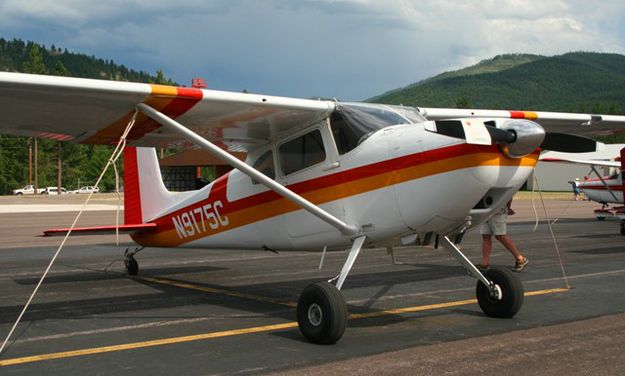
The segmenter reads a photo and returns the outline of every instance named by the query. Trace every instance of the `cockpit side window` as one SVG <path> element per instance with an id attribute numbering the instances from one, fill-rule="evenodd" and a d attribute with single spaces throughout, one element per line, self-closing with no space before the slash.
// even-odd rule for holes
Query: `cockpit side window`
<path id="1" fill-rule="evenodd" d="M 287 175 L 322 162 L 326 160 L 326 153 L 324 148 L 323 139 L 320 130 L 317 129 L 313 131 L 285 143 L 279 147 L 279 154 L 281 167 L 284 174 Z"/>
<path id="2" fill-rule="evenodd" d="M 253 167 L 271 179 L 275 179 L 275 172 L 273 160 L 273 154 L 271 150 L 269 150 L 264 153 L 254 162 Z M 258 181 L 252 180 L 253 184 L 258 184 Z"/>
<path id="3" fill-rule="evenodd" d="M 332 113 L 330 120 L 332 133 L 338 150 L 340 155 L 345 154 L 355 148 L 358 144 L 359 139 L 364 135 L 352 127 L 346 122 L 340 112 L 336 111 Z"/>

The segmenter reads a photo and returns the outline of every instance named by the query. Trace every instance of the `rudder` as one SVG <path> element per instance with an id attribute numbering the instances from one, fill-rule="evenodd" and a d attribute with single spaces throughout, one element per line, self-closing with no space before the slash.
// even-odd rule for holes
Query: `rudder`
<path id="1" fill-rule="evenodd" d="M 124 150 L 124 223 L 128 225 L 144 223 L 166 210 L 171 203 L 173 194 L 164 187 L 155 148 L 133 147 L 126 147 Z"/>

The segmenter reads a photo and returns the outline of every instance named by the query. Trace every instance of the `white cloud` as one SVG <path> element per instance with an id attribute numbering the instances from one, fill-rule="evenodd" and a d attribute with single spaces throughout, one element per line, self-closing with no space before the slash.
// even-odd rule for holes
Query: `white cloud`
<path id="1" fill-rule="evenodd" d="M 262 1 L 210 1 L 193 0 L 182 2 L 145 0 L 123 1 L 48 0 L 26 1 L 7 0 L 0 3 L 0 36 L 30 39 L 108 58 L 135 68 L 151 70 L 161 67 L 181 83 L 186 83 L 194 76 L 204 76 L 214 88 L 236 90 L 246 89 L 275 94 L 301 96 L 323 95 L 351 99 L 362 99 L 392 88 L 405 85 L 448 69 L 455 69 L 501 53 L 516 52 L 555 54 L 578 50 L 625 52 L 625 12 L 621 0 L 596 3 L 584 1 L 492 0 L 473 1 L 431 0 L 376 0 Z"/>

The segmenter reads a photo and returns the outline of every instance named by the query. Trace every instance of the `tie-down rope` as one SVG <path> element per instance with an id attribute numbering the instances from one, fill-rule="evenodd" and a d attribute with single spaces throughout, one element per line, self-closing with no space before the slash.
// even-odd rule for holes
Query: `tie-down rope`
<path id="1" fill-rule="evenodd" d="M 534 173 L 534 180 L 538 189 L 539 196 L 541 201 L 544 213 L 550 232 L 556 252 L 558 258 L 562 273 L 563 279 L 568 290 L 570 287 L 564 266 L 559 248 L 553 230 L 552 225 L 557 219 L 552 222 L 549 218 L 544 200 L 537 176 Z M 536 223 L 533 231 L 535 231 L 538 225 L 538 214 L 535 207 L 534 202 L 534 189 L 532 189 L 532 206 L 534 210 L 536 221 Z"/>
<path id="2" fill-rule="evenodd" d="M 52 266 L 60 253 L 72 231 L 75 227 L 81 215 L 85 209 L 95 190 L 94 188 L 90 193 L 75 218 L 72 224 L 51 260 L 31 295 L 11 329 L 0 348 L 0 354 L 1 354 L 20 321 L 34 298 Z M 116 162 L 123 153 L 124 148 L 126 144 L 126 138 L 133 126 L 138 112 L 135 109 L 135 111 L 125 130 L 119 140 L 116 147 L 99 177 L 94 185 L 97 188 L 100 182 L 112 163 L 115 166 Z M 116 186 L 118 186 L 118 181 L 117 170 L 115 167 L 116 176 Z M 116 219 L 116 233 L 118 233 L 118 219 Z M 119 203 L 118 205 L 118 213 L 119 211 Z"/>

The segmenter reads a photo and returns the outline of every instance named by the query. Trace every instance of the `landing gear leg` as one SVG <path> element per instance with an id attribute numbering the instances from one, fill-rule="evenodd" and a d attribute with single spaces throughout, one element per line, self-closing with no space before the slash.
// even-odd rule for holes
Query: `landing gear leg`
<path id="1" fill-rule="evenodd" d="M 144 249 L 141 247 L 137 249 L 136 247 L 134 251 L 132 251 L 128 248 L 125 250 L 124 255 L 124 263 L 127 273 L 132 276 L 137 275 L 139 270 L 139 266 L 138 263 L 134 257 L 137 253 Z"/>
<path id="2" fill-rule="evenodd" d="M 524 290 L 520 279 L 509 270 L 498 267 L 491 267 L 483 274 L 473 265 L 453 242 L 446 235 L 443 239 L 445 246 L 458 261 L 461 265 L 465 267 L 471 276 L 478 279 L 476 290 L 476 296 L 480 307 L 486 315 L 493 317 L 509 318 L 514 316 L 522 307 L 524 298 Z"/>
<path id="3" fill-rule="evenodd" d="M 308 341 L 318 344 L 334 344 L 343 336 L 347 323 L 347 308 L 345 300 L 340 290 L 364 243 L 366 235 L 355 239 L 347 259 L 339 275 L 329 281 L 318 282 L 305 288 L 299 298 L 297 308 L 298 325 L 301 332 Z M 336 280 L 336 286 L 330 283 Z"/>

